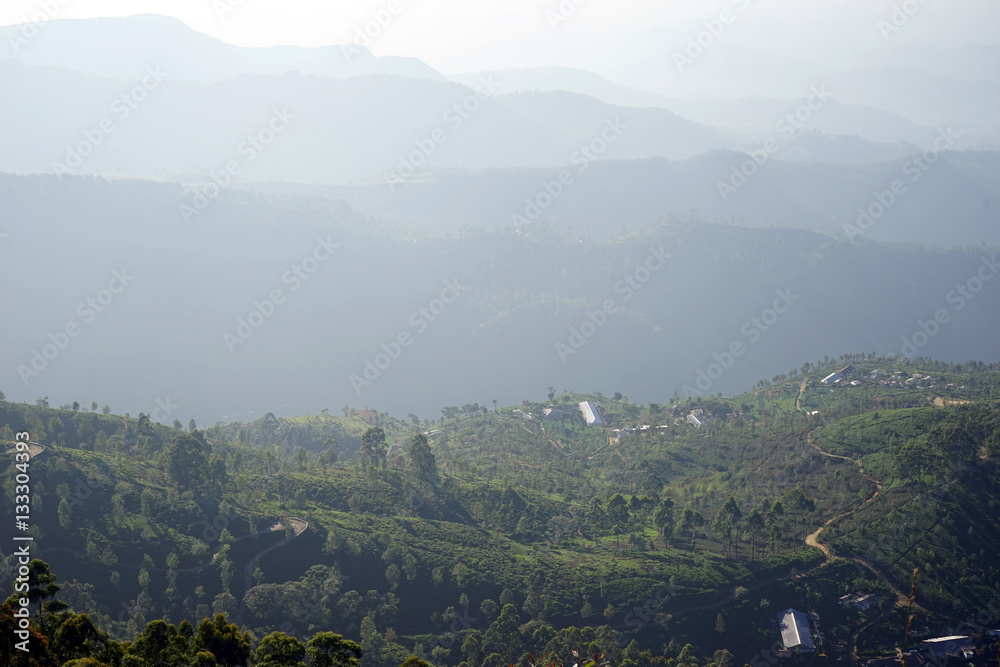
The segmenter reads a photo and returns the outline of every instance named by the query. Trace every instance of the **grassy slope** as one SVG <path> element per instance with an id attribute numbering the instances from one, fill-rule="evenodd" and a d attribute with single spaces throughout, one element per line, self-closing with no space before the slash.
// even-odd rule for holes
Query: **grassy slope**
<path id="1" fill-rule="evenodd" d="M 665 633 L 708 650 L 723 646 L 762 647 L 774 612 L 791 605 L 822 610 L 827 636 L 847 638 L 864 621 L 829 606 L 830 596 L 863 586 L 892 593 L 866 571 L 844 561 L 815 571 L 819 552 L 801 548 L 801 538 L 822 520 L 857 506 L 873 492 L 851 462 L 822 456 L 806 443 L 808 432 L 825 452 L 859 458 L 887 484 L 877 501 L 835 522 L 822 538 L 840 555 L 866 557 L 900 589 L 914 566 L 926 568 L 921 593 L 938 620 L 976 612 L 1000 582 L 1000 543 L 995 529 L 1000 492 L 982 470 L 923 489 L 909 489 L 892 478 L 891 451 L 956 413 L 956 408 L 927 408 L 930 393 L 965 400 L 996 399 L 989 374 L 946 371 L 967 388 L 953 391 L 838 387 L 832 392 L 816 383 L 826 370 L 814 372 L 803 400 L 822 415 L 811 419 L 793 410 L 798 378 L 726 400 L 707 398 L 696 402 L 714 417 L 699 431 L 672 416 L 669 406 L 640 406 L 603 396 L 566 395 L 553 398 L 569 415 L 562 421 L 539 421 L 542 404 L 522 406 L 535 417 L 529 421 L 508 410 L 465 417 L 444 425 L 432 445 L 446 480 L 437 490 L 416 492 L 401 458 L 390 459 L 387 471 L 373 476 L 342 468 L 294 470 L 293 448 L 317 451 L 328 438 L 355 442 L 368 424 L 355 417 L 311 417 L 209 429 L 213 448 L 229 460 L 231 480 L 224 491 L 199 495 L 179 493 L 163 475 L 162 451 L 173 430 L 157 426 L 140 435 L 136 420 L 0 403 L 3 416 L 13 429 L 42 427 L 53 440 L 68 443 L 85 420 L 109 436 L 109 444 L 97 452 L 53 446 L 33 463 L 42 507 L 36 522 L 45 533 L 39 544 L 61 578 L 96 583 L 95 609 L 114 619 L 119 606 L 141 598 L 136 577 L 146 554 L 153 560 L 150 619 L 164 613 L 178 620 L 191 612 L 186 600 L 210 602 L 222 589 L 218 564 L 200 568 L 219 547 L 209 526 L 220 517 L 220 501 L 237 509 L 222 522 L 237 537 L 248 537 L 229 548 L 237 570 L 230 587 L 238 599 L 243 595 L 242 566 L 256 552 L 281 540 L 275 535 L 248 536 L 277 517 L 300 516 L 311 528 L 289 548 L 273 551 L 259 562 L 267 582 L 294 581 L 315 563 L 338 568 L 351 577 L 342 590 L 390 592 L 385 568 L 410 556 L 417 566 L 392 592 L 402 601 L 394 624 L 400 634 L 443 630 L 426 620 L 468 594 L 474 606 L 509 587 L 520 605 L 533 586 L 541 589 L 545 616 L 557 624 L 584 624 L 578 610 L 586 599 L 597 612 L 612 605 L 611 623 L 624 629 L 627 610 L 643 604 L 664 581 L 673 589 L 660 625 L 643 624 L 644 639 Z M 791 518 L 773 556 L 748 562 L 744 542 L 737 560 L 722 558 L 722 542 L 706 526 L 661 547 L 648 517 L 620 536 L 588 527 L 586 517 L 593 498 L 659 494 L 710 519 L 730 494 L 745 511 L 764 506 L 798 486 L 816 501 L 816 511 Z M 572 409 L 584 397 L 598 402 L 608 423 L 617 427 L 641 424 L 665 425 L 609 443 L 606 432 L 582 426 Z M 62 483 L 75 495 L 82 481 L 91 492 L 73 507 L 72 524 L 62 529 L 56 512 Z M 525 503 L 514 525 L 497 512 L 508 487 Z M 407 438 L 415 428 L 381 416 L 391 441 Z M 172 552 L 180 558 L 175 592 L 168 595 L 167 557 Z M 719 612 L 728 620 L 725 634 L 712 631 Z M 108 571 L 120 571 L 121 584 L 107 587 Z M 627 533 L 641 537 L 642 549 L 633 548 Z M 788 579 L 789 570 L 808 571 L 801 579 Z M 144 490 L 155 500 L 145 508 L 140 501 Z M 111 511 L 116 494 L 122 499 L 120 512 Z M 749 591 L 727 600 L 739 585 Z M 345 632 L 357 625 L 344 619 Z M 889 609 L 883 623 L 895 622 Z"/>

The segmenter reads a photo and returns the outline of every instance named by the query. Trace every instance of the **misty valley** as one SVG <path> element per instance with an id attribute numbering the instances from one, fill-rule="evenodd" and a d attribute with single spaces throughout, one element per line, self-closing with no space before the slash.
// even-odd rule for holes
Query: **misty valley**
<path id="1" fill-rule="evenodd" d="M 0 13 L 0 247 L 0 489 L 0 667 L 1000 667 L 1000 172 L 998 7 L 978 1 L 704 2 L 482 2 L 199 2 L 10 0 Z"/>

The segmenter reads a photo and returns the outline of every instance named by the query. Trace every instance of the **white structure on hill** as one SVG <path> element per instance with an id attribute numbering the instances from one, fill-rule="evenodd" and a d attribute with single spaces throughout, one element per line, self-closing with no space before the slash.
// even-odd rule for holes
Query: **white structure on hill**
<path id="1" fill-rule="evenodd" d="M 793 608 L 789 608 L 778 614 L 779 629 L 784 647 L 788 650 L 802 652 L 811 652 L 815 650 L 815 645 L 810 633 L 807 617 L 804 613 Z"/>
<path id="2" fill-rule="evenodd" d="M 824 384 L 832 384 L 837 382 L 842 379 L 842 374 L 835 372 L 820 381 Z"/>
<path id="3" fill-rule="evenodd" d="M 972 656 L 975 650 L 975 645 L 969 636 L 949 636 L 945 637 L 935 638 L 922 641 L 922 645 L 926 647 L 931 654 L 937 658 L 958 657 L 968 658 Z"/>
<path id="4" fill-rule="evenodd" d="M 604 423 L 595 404 L 589 401 L 585 401 L 578 404 L 579 409 L 583 416 L 588 426 L 603 426 Z"/>

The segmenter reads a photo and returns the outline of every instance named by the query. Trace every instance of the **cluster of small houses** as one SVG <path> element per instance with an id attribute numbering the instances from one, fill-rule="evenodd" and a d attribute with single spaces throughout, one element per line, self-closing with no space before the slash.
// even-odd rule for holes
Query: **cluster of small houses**
<path id="1" fill-rule="evenodd" d="M 997 659 L 996 645 L 1000 638 L 1000 629 L 986 631 L 980 639 L 967 635 L 955 635 L 921 640 L 917 643 L 917 647 L 908 649 L 906 659 L 908 667 L 927 665 L 931 667 L 938 667 L 950 664 L 977 667 L 995 664 Z M 896 667 L 901 663 L 898 654 L 869 660 L 865 663 L 865 667 Z"/>
<path id="2" fill-rule="evenodd" d="M 577 408 L 588 426 L 597 427 L 607 426 L 597 405 L 592 401 L 582 401 L 577 404 Z M 698 428 L 704 425 L 708 417 L 703 408 L 693 408 L 685 416 L 680 405 L 675 405 L 672 409 L 672 417 L 676 419 L 682 418 L 688 423 Z M 657 428 L 661 429 L 668 428 L 668 425 L 653 426 L 649 425 L 637 425 L 614 429 L 608 439 L 611 444 L 616 444 L 633 432 L 639 432 Z M 549 406 L 542 411 L 542 420 L 563 420 L 567 418 L 567 413 L 559 407 Z M 527 421 L 535 417 L 529 412 L 519 409 L 514 409 L 512 413 Z"/>
<path id="3" fill-rule="evenodd" d="M 931 376 L 915 373 L 904 380 L 901 371 L 897 371 L 887 377 L 879 368 L 867 375 L 857 377 L 851 381 L 848 377 L 854 375 L 856 371 L 854 365 L 849 365 L 821 379 L 821 383 L 826 385 L 859 386 L 865 384 L 883 387 L 896 388 L 904 388 L 929 389 L 935 386 Z M 955 388 L 954 383 L 948 383 L 943 388 Z"/>
<path id="4" fill-rule="evenodd" d="M 954 659 L 964 665 L 987 664 L 996 657 L 996 642 L 1000 641 L 1000 629 L 985 632 L 982 639 L 987 646 L 979 647 L 976 639 L 968 635 L 956 635 L 923 639 L 918 639 L 930 633 L 926 628 L 920 631 L 910 631 L 916 641 L 913 648 L 907 650 L 907 665 L 920 665 L 929 664 L 935 666 L 947 665 L 950 660 Z M 777 627 L 781 642 L 777 655 L 781 658 L 789 658 L 797 654 L 823 653 L 824 635 L 820 627 L 820 616 L 815 612 L 805 613 L 792 607 L 777 613 Z M 881 599 L 873 593 L 856 593 L 843 596 L 838 600 L 844 607 L 853 608 L 861 612 L 866 612 L 876 607 Z M 865 663 L 865 667 L 895 667 L 900 664 L 898 654 L 869 660 Z"/>
<path id="5" fill-rule="evenodd" d="M 857 377 L 851 381 L 848 377 L 856 374 L 856 367 L 849 365 L 824 377 L 820 382 L 825 385 L 858 386 L 866 384 L 885 387 L 927 389 L 935 387 L 931 376 L 916 373 L 903 380 L 901 372 L 897 371 L 890 376 L 885 376 L 881 370 L 877 369 L 867 375 Z M 698 429 L 704 425 L 708 416 L 702 408 L 691 409 L 686 415 L 680 405 L 674 405 L 670 416 L 676 419 L 681 418 Z M 588 426 L 602 426 L 606 425 L 596 404 L 592 401 L 581 401 L 577 407 Z M 613 440 L 617 441 L 628 435 L 628 431 L 642 431 L 654 428 L 668 428 L 666 426 L 637 425 L 614 430 Z M 543 410 L 542 418 L 550 420 L 562 420 L 566 418 L 565 410 L 551 405 Z M 530 412 L 515 408 L 512 413 L 526 420 L 534 419 Z M 955 388 L 954 383 L 948 383 L 943 388 Z M 818 415 L 819 411 L 812 411 L 810 415 Z"/>
<path id="6" fill-rule="evenodd" d="M 588 426 L 604 426 L 605 424 L 596 405 L 591 400 L 578 403 L 578 408 Z M 621 429 L 614 429 L 615 435 L 611 437 L 616 441 L 627 436 L 630 431 L 643 431 L 655 428 L 667 428 L 667 425 L 656 426 L 646 425 L 637 425 L 633 427 L 625 427 Z M 696 408 L 684 417 L 687 422 L 697 427 L 703 426 L 708 417 L 702 408 Z M 672 417 L 679 418 L 683 416 L 681 407 L 677 405 L 672 408 Z M 549 408 L 544 413 L 547 417 L 553 409 Z"/>

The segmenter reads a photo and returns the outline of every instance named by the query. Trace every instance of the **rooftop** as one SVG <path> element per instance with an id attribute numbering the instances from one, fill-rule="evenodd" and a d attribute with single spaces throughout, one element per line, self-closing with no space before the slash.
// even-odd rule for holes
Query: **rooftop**
<path id="1" fill-rule="evenodd" d="M 779 627 L 784 648 L 812 651 L 816 648 L 810 633 L 807 618 L 803 612 L 790 608 L 778 614 Z"/>

